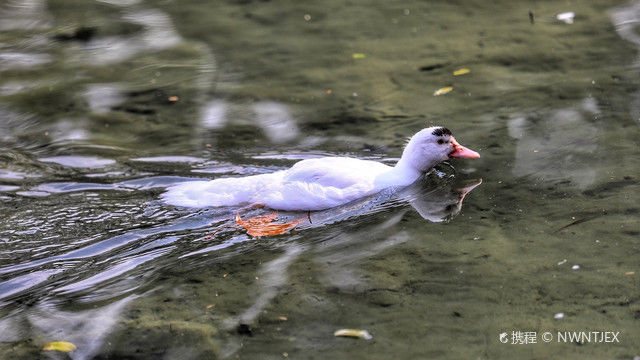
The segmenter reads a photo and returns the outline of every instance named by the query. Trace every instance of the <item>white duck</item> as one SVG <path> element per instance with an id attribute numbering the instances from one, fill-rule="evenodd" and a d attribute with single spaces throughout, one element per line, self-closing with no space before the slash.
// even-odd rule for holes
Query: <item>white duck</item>
<path id="1" fill-rule="evenodd" d="M 295 164 L 289 169 L 267 174 L 236 178 L 224 178 L 207 181 L 198 181 L 182 183 L 172 187 L 162 196 L 168 204 L 190 207 L 235 206 L 246 204 L 259 204 L 275 210 L 321 210 L 337 206 L 368 195 L 376 193 L 386 188 L 407 186 L 417 180 L 423 174 L 437 164 L 450 158 L 480 158 L 479 154 L 459 144 L 448 129 L 443 127 L 429 127 L 421 130 L 409 140 L 398 163 L 393 167 L 374 161 L 343 157 L 328 157 L 303 160 Z"/>

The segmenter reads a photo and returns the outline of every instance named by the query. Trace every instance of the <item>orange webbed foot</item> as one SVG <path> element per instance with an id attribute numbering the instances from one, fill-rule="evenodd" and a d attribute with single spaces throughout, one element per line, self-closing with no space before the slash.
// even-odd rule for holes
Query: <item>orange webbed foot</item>
<path id="1" fill-rule="evenodd" d="M 273 214 L 258 216 L 247 219 L 242 219 L 239 213 L 236 213 L 235 221 L 237 225 L 244 227 L 249 235 L 256 237 L 274 235 L 278 235 L 286 233 L 300 224 L 310 219 L 309 216 L 286 223 L 272 223 L 278 217 L 278 213 L 276 210 Z"/>

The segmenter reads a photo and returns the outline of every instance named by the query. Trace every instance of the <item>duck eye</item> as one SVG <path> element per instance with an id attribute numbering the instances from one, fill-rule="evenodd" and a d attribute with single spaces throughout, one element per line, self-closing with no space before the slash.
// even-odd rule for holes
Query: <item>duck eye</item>
<path id="1" fill-rule="evenodd" d="M 441 145 L 444 144 L 445 141 L 443 139 L 439 139 L 438 138 L 437 143 Z"/>

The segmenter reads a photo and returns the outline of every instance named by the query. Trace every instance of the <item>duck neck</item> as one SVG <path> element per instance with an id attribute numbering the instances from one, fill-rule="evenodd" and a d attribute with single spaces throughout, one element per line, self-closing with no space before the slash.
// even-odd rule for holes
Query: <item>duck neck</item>
<path id="1" fill-rule="evenodd" d="M 381 189 L 383 188 L 395 186 L 406 186 L 416 181 L 423 173 L 413 167 L 404 159 L 400 159 L 396 165 L 389 171 L 379 176 L 376 180 L 376 186 Z"/>
<path id="2" fill-rule="evenodd" d="M 392 173 L 394 173 L 401 183 L 400 185 L 408 185 L 412 183 L 422 176 L 424 173 L 417 169 L 409 163 L 409 162 L 404 155 L 393 168 Z"/>

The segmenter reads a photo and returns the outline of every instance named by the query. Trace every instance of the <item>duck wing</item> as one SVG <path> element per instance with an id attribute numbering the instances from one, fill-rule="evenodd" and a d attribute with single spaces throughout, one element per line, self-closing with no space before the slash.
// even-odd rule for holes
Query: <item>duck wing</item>
<path id="1" fill-rule="evenodd" d="M 385 165 L 372 161 L 347 158 L 321 158 L 304 160 L 295 164 L 292 168 L 283 172 L 282 181 L 274 186 L 266 186 L 263 192 L 259 192 L 256 197 L 256 202 L 261 202 L 271 208 L 285 210 L 319 210 L 337 206 L 378 191 L 374 183 L 376 176 L 392 168 Z"/>
<path id="2" fill-rule="evenodd" d="M 283 179 L 286 182 L 303 182 L 341 189 L 345 189 L 354 185 L 372 184 L 378 174 L 391 170 L 392 168 L 379 162 L 342 157 L 325 157 L 327 158 L 310 159 L 301 161 L 297 163 L 291 168 L 287 170 Z"/>

